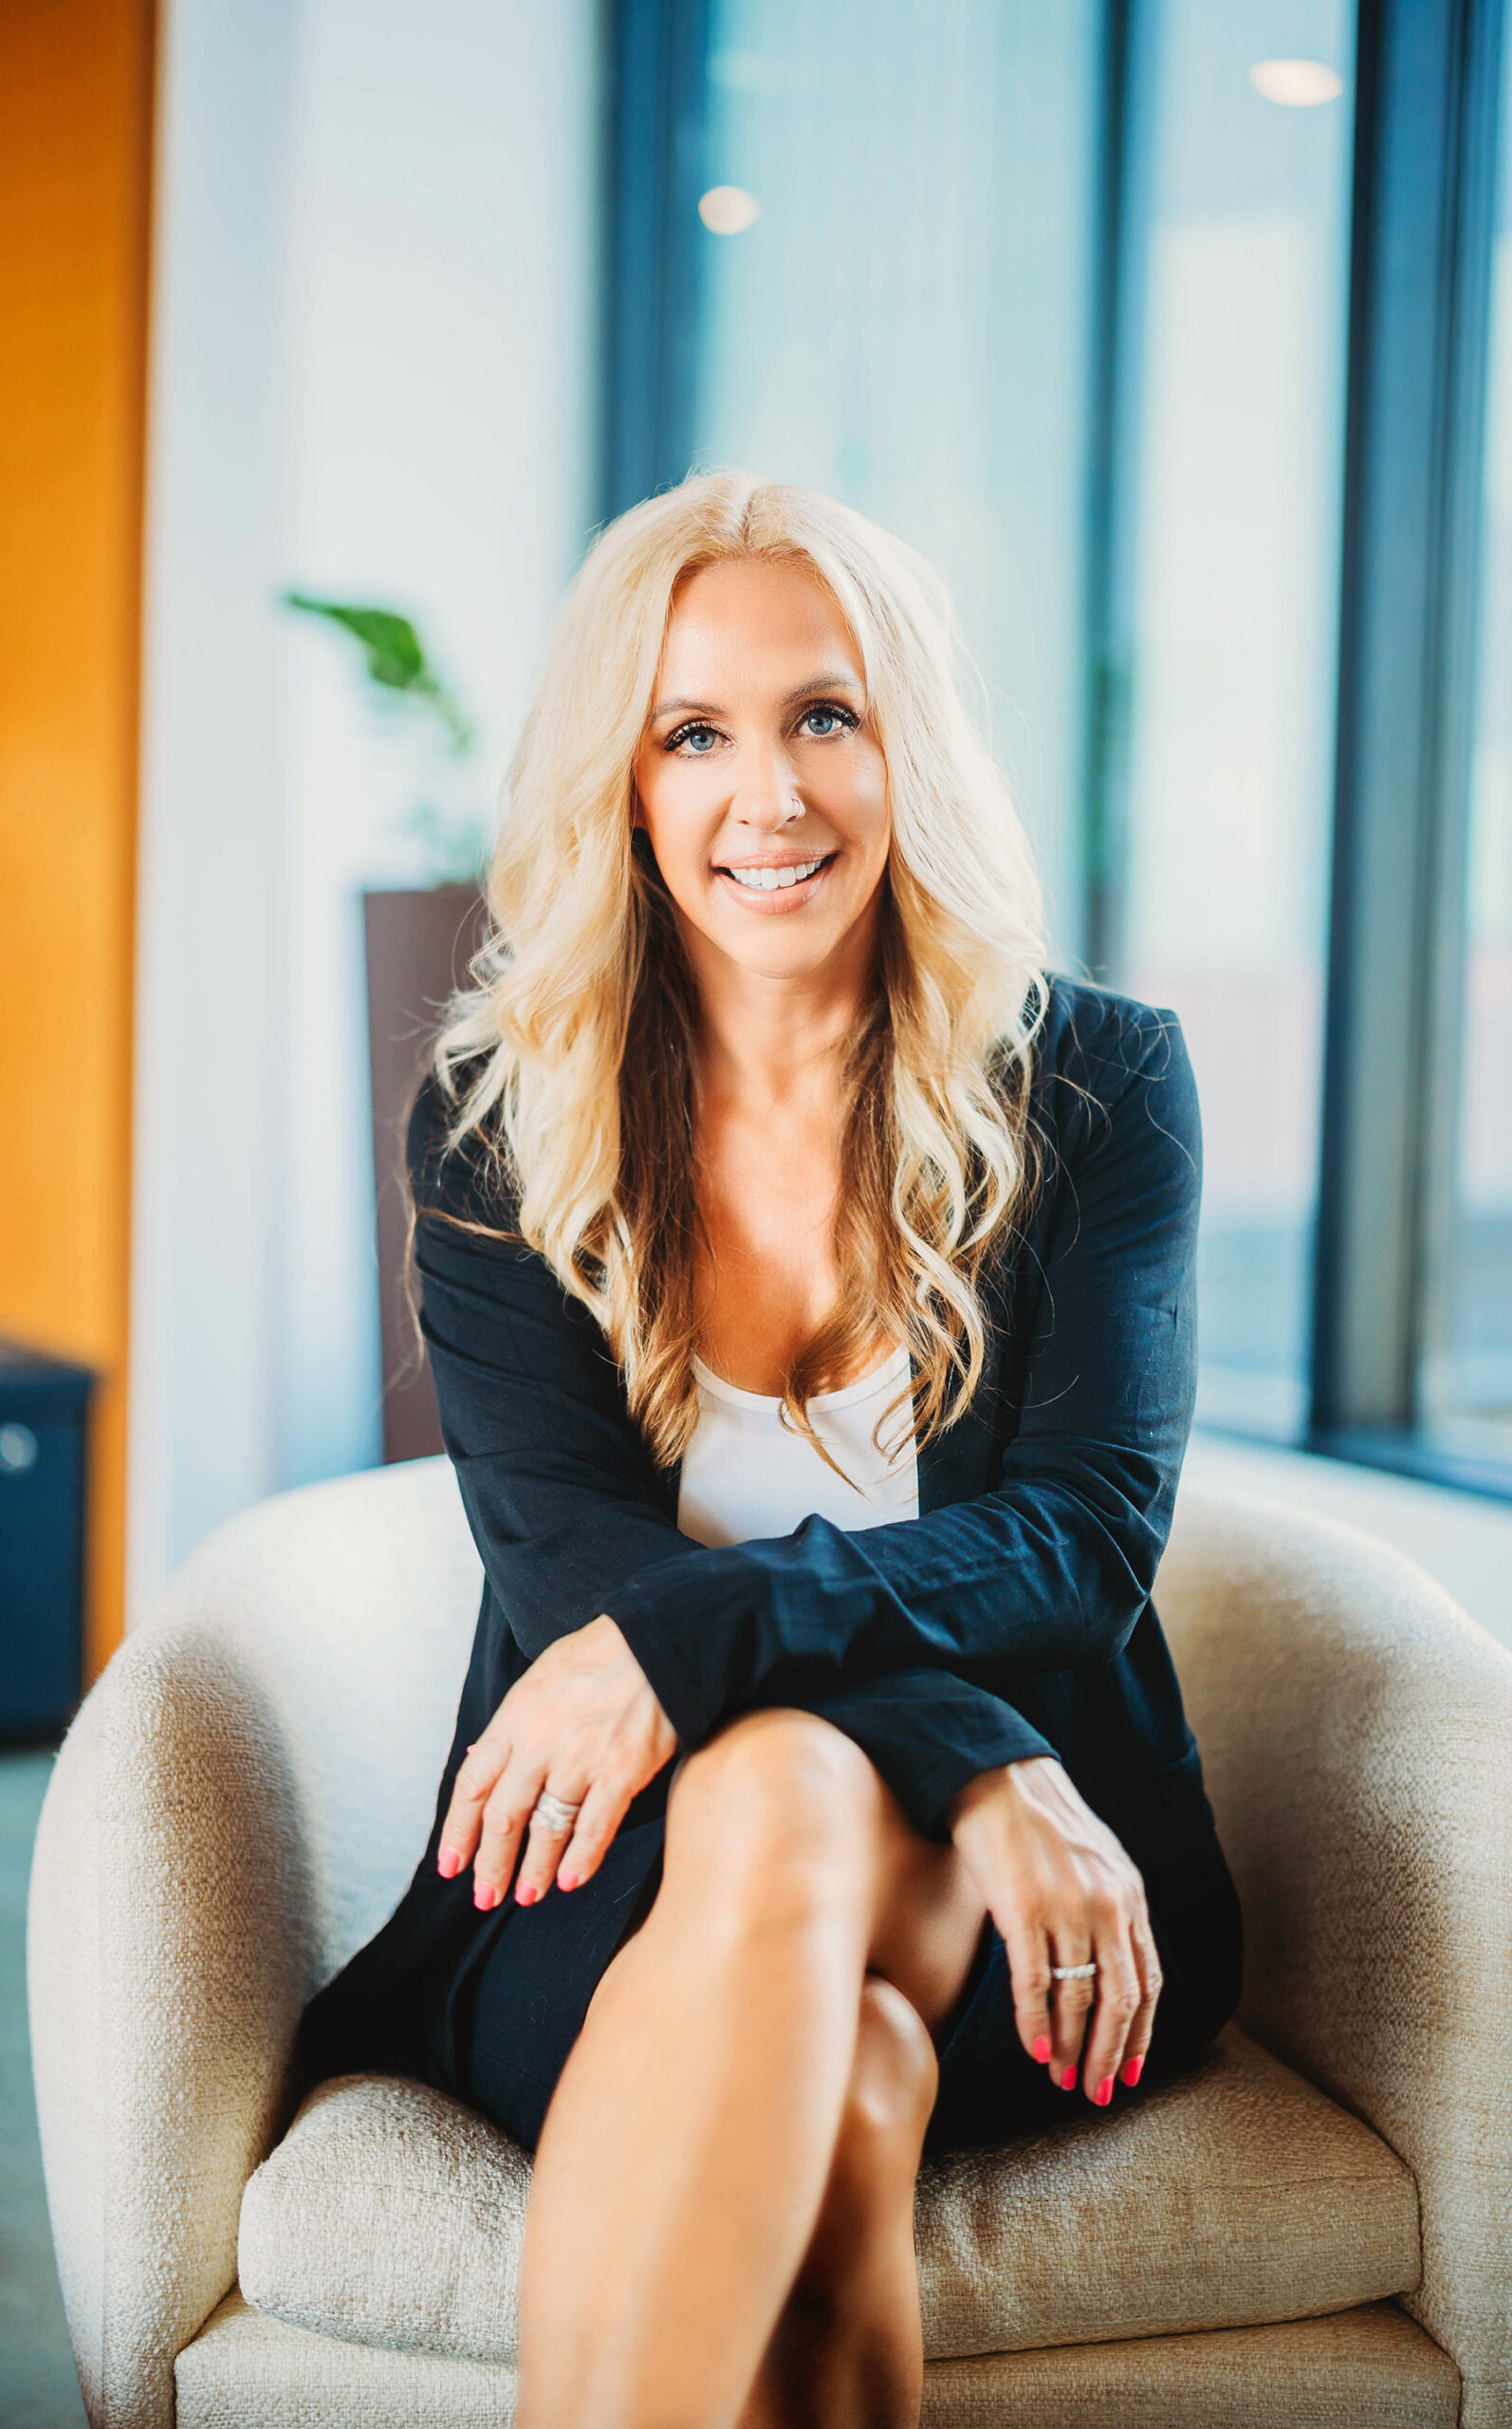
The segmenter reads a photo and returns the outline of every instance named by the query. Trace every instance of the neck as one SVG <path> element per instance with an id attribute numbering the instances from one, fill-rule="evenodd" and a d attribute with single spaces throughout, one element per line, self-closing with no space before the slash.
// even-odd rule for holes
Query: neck
<path id="1" fill-rule="evenodd" d="M 684 942 L 699 993 L 702 1015 L 699 1081 L 704 1093 L 760 1111 L 838 1084 L 847 1049 L 869 1000 L 876 945 L 876 918 L 860 920 L 819 971 L 773 975 L 747 969 L 710 947 L 706 937 L 683 925 Z"/>

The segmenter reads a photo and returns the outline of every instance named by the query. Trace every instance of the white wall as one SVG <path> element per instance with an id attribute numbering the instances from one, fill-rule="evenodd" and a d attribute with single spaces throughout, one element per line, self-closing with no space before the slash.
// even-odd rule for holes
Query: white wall
<path id="1" fill-rule="evenodd" d="M 172 0 L 164 47 L 153 371 L 140 918 L 130 1567 L 134 1613 L 207 1528 L 269 1491 L 368 1463 L 378 1452 L 378 1380 L 359 899 L 363 882 L 403 881 L 414 864 L 399 829 L 415 769 L 366 711 L 347 643 L 278 609 L 282 587 L 396 604 L 412 615 L 481 728 L 475 788 L 490 798 L 529 691 L 549 619 L 588 532 L 596 432 L 597 12 L 592 0 L 461 0 L 424 13 L 389 0 Z"/>
<path id="2" fill-rule="evenodd" d="M 296 0 L 267 0 L 254 13 L 232 0 L 186 0 L 167 12 L 160 99 L 155 265 L 138 961 L 128 1608 L 207 1526 L 258 1493 L 276 1469 L 274 1248 L 268 1217 L 280 1166 L 274 1020 L 283 959 L 281 845 L 288 785 L 287 714 L 277 628 L 267 607 L 279 564 L 278 385 L 283 200 L 287 177 Z"/>

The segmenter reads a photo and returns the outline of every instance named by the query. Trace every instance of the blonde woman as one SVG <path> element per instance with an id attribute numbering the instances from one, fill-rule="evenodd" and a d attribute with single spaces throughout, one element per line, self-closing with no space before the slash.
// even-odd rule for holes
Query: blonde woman
<path id="1" fill-rule="evenodd" d="M 1171 1016 L 1042 973 L 1037 884 L 1013 807 L 957 695 L 944 596 L 913 552 L 831 500 L 723 473 L 642 505 L 601 535 L 572 593 L 518 755 L 489 889 L 497 945 L 444 1035 L 410 1132 L 423 1319 L 449 1446 L 488 1581 L 428 1856 L 395 1918 L 307 2013 L 303 2050 L 312 2075 L 366 2066 L 412 2071 L 474 2104 L 536 2154 L 521 2300 L 518 2429 L 900 2429 L 918 2420 L 923 2362 L 911 2211 L 919 2155 L 1108 2107 L 1196 2056 L 1237 2001 L 1239 1919 L 1151 1594 L 1190 1420 L 1199 1129 L 1190 1071 Z"/>

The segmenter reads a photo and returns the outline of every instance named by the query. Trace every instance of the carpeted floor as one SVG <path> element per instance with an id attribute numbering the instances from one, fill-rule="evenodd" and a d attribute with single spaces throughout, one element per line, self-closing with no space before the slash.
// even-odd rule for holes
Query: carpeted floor
<path id="1" fill-rule="evenodd" d="M 25 1993 L 25 1912 L 31 1843 L 52 1760 L 47 1753 L 0 1754 L 0 2429 L 85 2429 L 85 2419 L 72 2364 L 48 2230 L 31 2086 Z"/>

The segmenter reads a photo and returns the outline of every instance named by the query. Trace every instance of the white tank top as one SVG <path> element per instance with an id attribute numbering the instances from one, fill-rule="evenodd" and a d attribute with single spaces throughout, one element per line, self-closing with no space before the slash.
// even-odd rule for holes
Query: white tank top
<path id="1" fill-rule="evenodd" d="M 908 1428 L 890 1463 L 871 1438 L 879 1416 L 909 1381 L 909 1352 L 900 1345 L 883 1365 L 844 1389 L 816 1396 L 808 1401 L 810 1422 L 845 1476 L 837 1474 L 803 1437 L 782 1420 L 782 1400 L 736 1388 L 694 1361 L 700 1401 L 698 1420 L 682 1463 L 677 1521 L 680 1530 L 709 1548 L 787 1534 L 807 1515 L 820 1514 L 843 1530 L 854 1530 L 918 1515 L 917 1452 L 906 1404 L 882 1431 L 887 1442 L 903 1427 Z"/>

